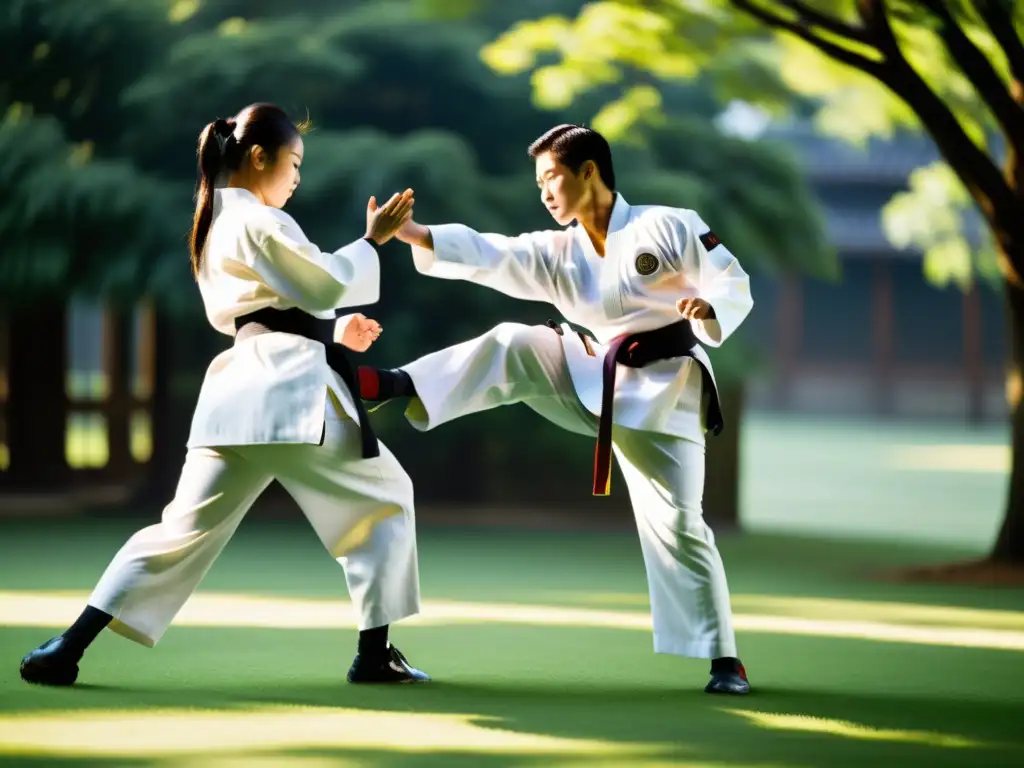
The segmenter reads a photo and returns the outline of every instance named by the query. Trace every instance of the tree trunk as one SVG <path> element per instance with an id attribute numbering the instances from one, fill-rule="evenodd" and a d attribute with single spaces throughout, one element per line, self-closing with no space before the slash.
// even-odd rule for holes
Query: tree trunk
<path id="1" fill-rule="evenodd" d="M 1024 235 L 1019 224 L 1022 208 L 1021 194 L 1024 189 L 1024 159 L 1018 150 L 1024 142 L 1024 137 L 1016 136 L 1009 141 L 1004 172 L 1008 183 L 1017 196 L 1017 205 L 1000 217 L 989 214 L 989 223 L 999 247 L 1003 268 L 1010 348 L 1006 393 L 1011 425 L 1011 469 L 1004 520 L 990 556 L 991 561 L 1018 566 L 1024 565 L 1024 278 L 1021 267 L 1024 263 Z M 1020 104 L 1024 98 L 1020 83 L 1015 81 L 1013 91 L 1014 98 Z"/>
<path id="2" fill-rule="evenodd" d="M 1024 395 L 1024 331 L 1024 287 L 1008 282 L 1005 289 L 1007 298 L 1010 332 L 1010 358 L 1007 379 L 1007 395 L 1011 427 L 1011 468 L 1004 520 L 991 555 L 991 559 L 1005 563 L 1024 564 Z"/>
<path id="3" fill-rule="evenodd" d="M 130 336 L 126 313 L 122 308 L 106 307 L 104 314 L 104 366 L 108 379 L 107 421 L 108 425 L 108 461 L 105 471 L 115 482 L 123 482 L 131 476 L 134 464 L 130 450 L 130 434 L 131 394 L 128 369 Z"/>
<path id="4" fill-rule="evenodd" d="M 9 316 L 9 399 L 7 405 L 7 430 L 10 464 L 3 482 L 13 491 L 49 491 L 62 490 L 69 480 L 70 472 L 66 462 L 65 449 L 68 403 L 65 386 L 67 352 L 66 345 L 65 308 L 63 302 L 44 303 L 14 310 Z"/>
<path id="5" fill-rule="evenodd" d="M 703 508 L 706 521 L 716 532 L 737 531 L 740 527 L 740 476 L 741 430 L 745 392 L 743 383 L 720 384 L 721 406 L 727 425 L 717 437 L 708 436 L 706 455 L 706 475 Z"/>
<path id="6" fill-rule="evenodd" d="M 161 507 L 171 501 L 176 488 L 184 456 L 190 422 L 188 418 L 184 418 L 174 391 L 175 363 L 175 334 L 180 332 L 172 318 L 158 308 L 156 314 L 153 350 L 154 358 L 154 373 L 151 414 L 152 453 L 146 478 L 135 500 L 136 504 Z"/>

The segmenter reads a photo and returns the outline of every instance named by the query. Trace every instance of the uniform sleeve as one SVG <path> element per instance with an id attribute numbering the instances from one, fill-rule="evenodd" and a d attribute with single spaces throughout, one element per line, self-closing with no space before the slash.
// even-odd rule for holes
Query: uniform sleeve
<path id="1" fill-rule="evenodd" d="M 323 252 L 307 238 L 299 226 L 289 217 L 282 216 L 262 225 L 253 235 L 256 241 L 253 267 L 270 288 L 293 301 L 302 309 L 309 312 L 325 312 L 339 308 L 372 304 L 379 300 L 380 268 L 377 251 L 368 241 L 361 239 L 330 253 Z"/>
<path id="2" fill-rule="evenodd" d="M 718 347 L 733 334 L 750 312 L 753 306 L 749 277 L 736 258 L 696 213 L 689 211 L 676 221 L 676 235 L 681 262 L 680 267 L 688 281 L 697 287 L 697 297 L 707 302 L 714 309 L 714 318 L 691 321 L 693 330 L 699 341 L 710 347 Z"/>
<path id="3" fill-rule="evenodd" d="M 555 300 L 558 285 L 555 263 L 555 238 L 561 233 L 553 231 L 535 232 L 512 237 L 495 234 L 481 234 L 462 224 L 446 224 L 429 227 L 433 242 L 433 249 L 412 246 L 415 268 L 422 274 L 445 279 L 470 281 L 519 299 L 550 302 Z"/>

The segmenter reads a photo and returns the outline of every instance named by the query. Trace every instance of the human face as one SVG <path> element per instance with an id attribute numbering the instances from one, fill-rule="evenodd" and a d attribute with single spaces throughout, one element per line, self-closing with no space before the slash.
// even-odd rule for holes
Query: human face
<path id="1" fill-rule="evenodd" d="M 561 226 L 566 226 L 574 220 L 586 198 L 588 190 L 584 178 L 583 167 L 577 175 L 567 166 L 559 162 L 550 151 L 538 155 L 535 162 L 537 184 L 541 191 L 541 201 L 554 219 Z"/>
<path id="2" fill-rule="evenodd" d="M 254 147 L 251 157 L 255 177 L 253 181 L 258 195 L 270 207 L 283 208 L 300 183 L 300 168 L 304 153 L 304 145 L 301 137 L 296 137 L 294 141 L 280 148 L 276 158 L 271 159 L 261 147 Z"/>

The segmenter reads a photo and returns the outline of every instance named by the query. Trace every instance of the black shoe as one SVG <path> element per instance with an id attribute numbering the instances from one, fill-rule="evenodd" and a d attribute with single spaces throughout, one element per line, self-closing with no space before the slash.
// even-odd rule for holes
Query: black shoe
<path id="1" fill-rule="evenodd" d="M 711 679 L 704 690 L 708 693 L 719 694 L 745 695 L 751 692 L 745 669 L 738 659 L 732 659 L 730 664 L 719 665 L 713 664 L 711 672 Z"/>
<path id="2" fill-rule="evenodd" d="M 385 655 L 376 659 L 357 655 L 348 673 L 347 679 L 351 683 L 415 683 L 428 682 L 431 678 L 425 673 L 412 667 L 402 653 L 393 646 L 389 646 Z"/>
<path id="3" fill-rule="evenodd" d="M 57 636 L 49 640 L 22 659 L 20 673 L 23 680 L 29 683 L 56 686 L 71 686 L 76 682 L 79 671 L 78 665 L 81 655 L 76 651 L 70 650 L 64 636 Z"/>

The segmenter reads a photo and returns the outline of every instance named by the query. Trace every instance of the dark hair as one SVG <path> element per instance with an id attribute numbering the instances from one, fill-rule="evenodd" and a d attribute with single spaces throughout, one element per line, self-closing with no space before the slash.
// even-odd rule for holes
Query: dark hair
<path id="1" fill-rule="evenodd" d="M 281 148 L 288 145 L 307 130 L 308 122 L 294 124 L 282 109 L 271 104 L 251 104 L 232 118 L 219 118 L 205 127 L 200 135 L 197 150 L 199 175 L 195 197 L 196 204 L 190 239 L 192 274 L 197 275 L 201 266 L 202 254 L 213 218 L 214 185 L 221 174 L 238 170 L 253 146 L 261 146 L 273 162 Z"/>
<path id="2" fill-rule="evenodd" d="M 591 129 L 573 124 L 563 124 L 550 129 L 532 143 L 528 149 L 528 155 L 534 160 L 541 154 L 550 151 L 558 162 L 570 168 L 574 173 L 578 173 L 583 164 L 590 159 L 595 163 L 600 177 L 609 190 L 615 192 L 615 177 L 610 146 L 606 139 L 599 133 Z"/>

